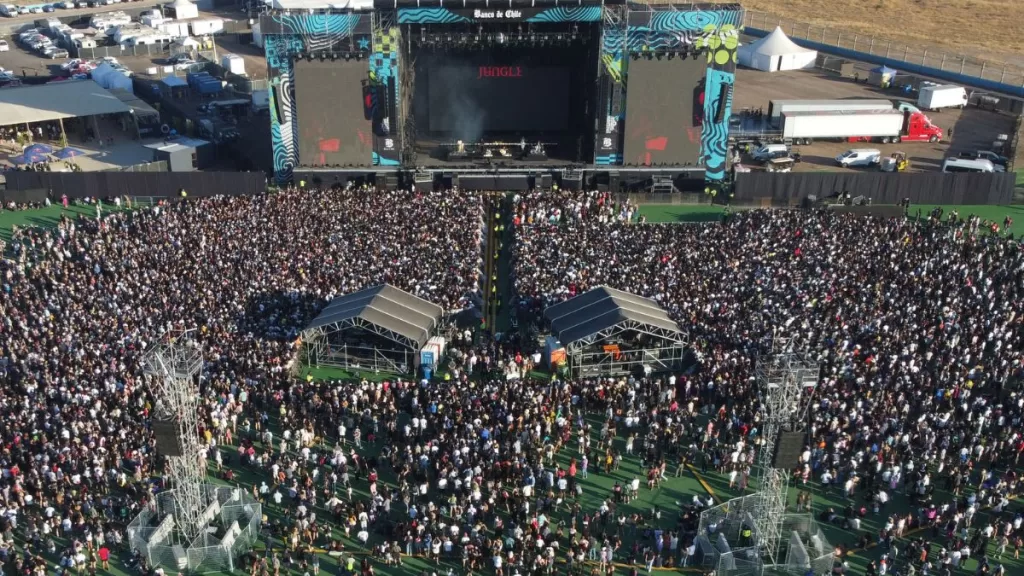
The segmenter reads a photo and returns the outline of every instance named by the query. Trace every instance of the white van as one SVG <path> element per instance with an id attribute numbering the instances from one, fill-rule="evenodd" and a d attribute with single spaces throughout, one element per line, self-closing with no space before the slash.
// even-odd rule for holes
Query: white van
<path id="1" fill-rule="evenodd" d="M 1001 172 L 1005 170 L 1000 167 L 993 164 L 990 160 L 986 159 L 948 158 L 943 163 L 942 172 L 947 173 L 986 173 Z"/>
<path id="2" fill-rule="evenodd" d="M 766 144 L 754 149 L 751 153 L 751 157 L 756 161 L 764 162 L 779 158 L 789 157 L 789 147 L 785 144 Z"/>
<path id="3" fill-rule="evenodd" d="M 835 158 L 838 164 L 844 167 L 850 167 L 871 166 L 879 164 L 881 157 L 880 149 L 851 149 L 841 154 Z"/>

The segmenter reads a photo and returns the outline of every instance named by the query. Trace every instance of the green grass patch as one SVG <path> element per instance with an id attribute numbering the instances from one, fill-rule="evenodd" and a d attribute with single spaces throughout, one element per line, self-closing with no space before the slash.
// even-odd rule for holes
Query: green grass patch
<path id="1" fill-rule="evenodd" d="M 985 220 L 995 221 L 1002 227 L 1004 219 L 1008 216 L 1013 219 L 1014 223 L 1010 230 L 1016 237 L 1024 233 L 1024 205 L 962 205 L 952 206 L 947 205 L 941 206 L 944 211 L 944 218 L 953 208 L 964 218 L 974 215 L 978 216 Z M 922 218 L 926 218 L 937 205 L 911 204 L 909 214 L 912 218 L 917 217 L 919 211 Z"/>
<path id="2" fill-rule="evenodd" d="M 720 221 L 725 210 L 723 206 L 701 205 L 678 205 L 656 204 L 648 204 L 639 206 L 640 215 L 646 216 L 649 223 L 673 223 L 713 222 Z"/>

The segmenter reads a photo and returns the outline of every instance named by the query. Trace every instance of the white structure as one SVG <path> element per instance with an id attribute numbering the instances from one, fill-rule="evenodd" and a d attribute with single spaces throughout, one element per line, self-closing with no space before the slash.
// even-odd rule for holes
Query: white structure
<path id="1" fill-rule="evenodd" d="M 794 42 L 782 31 L 781 27 L 777 27 L 774 31 L 753 43 L 742 46 L 738 49 L 738 61 L 740 65 L 755 69 L 769 72 L 813 68 L 817 57 L 817 52 L 800 46 Z"/>
<path id="2" fill-rule="evenodd" d="M 197 6 L 188 0 L 175 0 L 171 5 L 175 12 L 175 19 L 180 20 L 195 18 L 198 18 L 199 14 L 199 10 Z"/>
<path id="3" fill-rule="evenodd" d="M 232 54 L 227 54 L 222 57 L 221 64 L 224 69 L 233 74 L 244 76 L 246 73 L 244 59 L 240 56 Z"/>
<path id="4" fill-rule="evenodd" d="M 133 81 L 121 71 L 113 67 L 108 63 L 105 62 L 92 71 L 92 79 L 102 87 L 106 89 L 118 89 L 125 90 L 130 93 L 133 93 Z"/>

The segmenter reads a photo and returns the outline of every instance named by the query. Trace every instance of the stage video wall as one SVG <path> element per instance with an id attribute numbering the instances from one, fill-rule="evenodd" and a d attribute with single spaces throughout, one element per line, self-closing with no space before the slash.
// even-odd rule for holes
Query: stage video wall
<path id="1" fill-rule="evenodd" d="M 298 127 L 298 158 L 301 166 L 351 166 L 366 165 L 373 152 L 373 136 L 364 98 L 364 86 L 367 80 L 367 64 L 361 61 L 299 60 L 294 64 L 294 80 Z"/>
<path id="2" fill-rule="evenodd" d="M 700 162 L 703 114 L 701 105 L 703 97 L 702 86 L 706 70 L 706 61 L 702 59 L 663 57 L 658 59 L 643 57 L 629 62 L 629 87 L 624 134 L 624 159 L 627 164 L 646 166 L 669 165 L 675 166 L 696 165 Z"/>
<path id="3" fill-rule="evenodd" d="M 420 80 L 428 83 L 429 105 L 429 129 L 433 132 L 449 133 L 458 138 L 473 140 L 485 133 L 500 132 L 560 131 L 566 129 L 568 122 L 569 76 L 567 68 L 499 63 L 478 64 L 453 62 L 431 66 L 428 73 Z"/>

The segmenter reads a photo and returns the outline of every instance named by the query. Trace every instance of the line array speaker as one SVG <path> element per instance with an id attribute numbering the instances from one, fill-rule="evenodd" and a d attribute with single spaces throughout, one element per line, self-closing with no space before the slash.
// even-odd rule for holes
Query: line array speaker
<path id="1" fill-rule="evenodd" d="M 182 451 L 178 434 L 178 429 L 177 424 L 171 417 L 160 417 L 154 416 L 152 420 L 152 428 L 156 444 L 157 450 L 164 455 L 169 457 L 178 456 L 182 456 Z"/>
<path id="2" fill-rule="evenodd" d="M 806 432 L 782 432 L 777 440 L 775 453 L 773 457 L 773 467 L 788 470 L 792 470 L 800 467 L 800 458 L 805 446 Z"/>
<path id="3" fill-rule="evenodd" d="M 715 123 L 719 124 L 723 122 L 725 118 L 725 114 L 729 97 L 731 93 L 732 85 L 727 84 L 723 84 L 720 89 L 718 103 L 715 118 Z"/>

